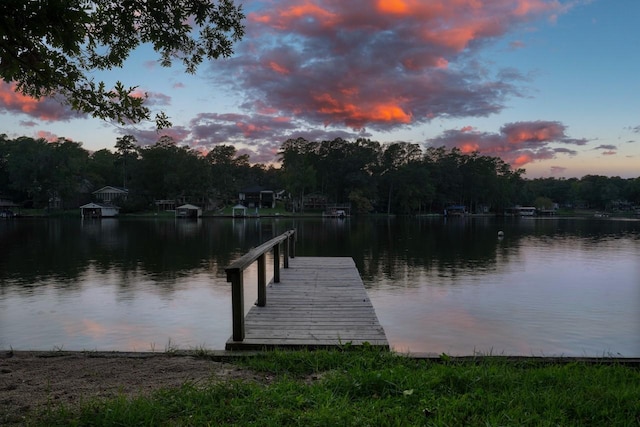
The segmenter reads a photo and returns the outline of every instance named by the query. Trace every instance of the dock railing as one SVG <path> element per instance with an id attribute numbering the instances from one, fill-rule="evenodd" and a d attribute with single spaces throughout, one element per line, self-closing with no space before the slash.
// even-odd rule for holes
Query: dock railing
<path id="1" fill-rule="evenodd" d="M 295 258 L 295 230 L 292 229 L 254 248 L 225 268 L 227 280 L 232 286 L 232 307 L 233 341 L 243 341 L 245 336 L 244 317 L 244 271 L 257 260 L 258 292 L 256 306 L 266 306 L 266 288 L 267 284 L 266 273 L 266 254 L 273 249 L 273 282 L 277 284 L 280 280 L 280 255 L 282 246 L 284 268 L 289 268 L 289 257 Z"/>

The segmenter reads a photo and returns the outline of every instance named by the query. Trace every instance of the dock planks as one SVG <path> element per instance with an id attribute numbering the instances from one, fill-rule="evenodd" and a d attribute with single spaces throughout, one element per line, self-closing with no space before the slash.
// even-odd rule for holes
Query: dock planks
<path id="1" fill-rule="evenodd" d="M 226 345 L 226 350 L 250 350 L 272 348 L 312 348 L 342 346 L 348 343 L 352 345 L 361 345 L 366 342 L 373 346 L 389 347 L 388 341 L 366 292 L 364 285 L 352 258 L 344 257 L 297 257 L 289 260 L 289 268 L 280 270 L 280 283 L 270 283 L 267 289 L 267 302 L 265 307 L 253 306 L 245 317 L 245 340 L 235 342 L 231 337 Z"/>

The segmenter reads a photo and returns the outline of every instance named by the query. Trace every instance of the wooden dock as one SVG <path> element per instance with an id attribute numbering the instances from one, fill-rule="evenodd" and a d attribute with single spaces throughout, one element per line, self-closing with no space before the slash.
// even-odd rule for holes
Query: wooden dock
<path id="1" fill-rule="evenodd" d="M 358 271 L 352 258 L 344 257 L 297 257 L 289 259 L 289 267 L 281 271 L 279 283 L 271 283 L 267 288 L 265 306 L 253 306 L 244 319 L 245 335 L 243 341 L 234 341 L 232 336 L 226 344 L 226 350 L 250 350 L 274 348 L 318 348 L 351 345 L 360 345 L 367 343 L 373 346 L 389 347 L 385 333 L 379 322 L 373 307 L 369 299 Z"/>

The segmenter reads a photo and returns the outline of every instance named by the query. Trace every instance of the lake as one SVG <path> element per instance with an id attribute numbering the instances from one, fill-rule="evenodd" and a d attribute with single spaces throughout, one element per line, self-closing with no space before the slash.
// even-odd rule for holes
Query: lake
<path id="1" fill-rule="evenodd" d="M 640 357 L 640 221 L 603 218 L 398 218 L 301 219 L 277 218 L 177 220 L 169 219 L 21 219 L 0 221 L 0 348 L 20 350 L 77 350 L 164 351 L 168 349 L 222 349 L 231 332 L 231 298 L 224 267 L 252 247 L 293 227 L 298 231 L 297 255 L 304 256 L 353 256 L 390 343 L 396 351 L 459 355 L 484 354 Z M 252 267 L 245 276 L 247 310 L 255 300 L 256 271 Z"/>

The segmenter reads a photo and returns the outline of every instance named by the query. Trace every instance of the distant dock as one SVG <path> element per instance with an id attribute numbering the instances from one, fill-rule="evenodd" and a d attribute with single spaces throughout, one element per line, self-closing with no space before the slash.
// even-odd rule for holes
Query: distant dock
<path id="1" fill-rule="evenodd" d="M 321 348 L 368 344 L 372 346 L 389 348 L 388 340 L 375 312 L 353 259 L 348 257 L 293 257 L 285 261 L 285 268 L 280 271 L 279 266 L 275 268 L 274 281 L 261 292 L 259 283 L 258 304 L 250 309 L 246 317 L 239 319 L 239 307 L 234 307 L 234 335 L 226 342 L 226 350 L 255 350 L 279 348 Z M 249 264 L 235 262 L 227 270 L 228 280 L 233 282 L 230 270 L 239 264 L 243 268 Z M 270 251 L 269 245 L 265 244 L 256 249 Z M 279 249 L 277 249 L 278 257 L 274 256 L 274 263 L 279 261 Z M 282 239 L 271 247 L 279 247 Z M 255 253 L 251 258 L 258 259 L 259 254 Z M 235 324 L 241 321 L 242 326 Z"/>

